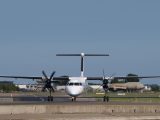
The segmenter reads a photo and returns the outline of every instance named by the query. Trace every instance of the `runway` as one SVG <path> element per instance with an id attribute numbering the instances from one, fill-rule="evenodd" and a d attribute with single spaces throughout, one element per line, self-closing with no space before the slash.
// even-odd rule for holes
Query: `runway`
<path id="1" fill-rule="evenodd" d="M 0 96 L 0 105 L 28 105 L 26 104 L 31 105 L 46 105 L 50 104 L 59 105 L 158 105 L 159 107 L 160 103 L 160 102 L 130 102 L 115 101 L 103 102 L 103 98 L 99 99 L 101 98 L 85 97 L 81 97 L 77 98 L 77 100 L 73 102 L 72 103 L 71 97 L 55 97 L 54 96 L 53 101 L 47 101 L 47 97 L 42 97 L 44 96 L 39 97 L 35 96 L 20 96 L 14 97 L 4 96 Z"/>
<path id="2" fill-rule="evenodd" d="M 48 93 L 42 92 L 19 92 L 17 93 L 0 93 L 0 103 L 19 103 L 48 103 L 48 98 L 47 99 Z M 125 103 L 130 104 L 134 103 L 135 104 L 154 104 L 160 104 L 160 94 L 159 97 L 152 96 L 146 97 L 147 95 L 144 96 L 144 95 L 137 97 L 135 95 L 129 96 L 113 96 L 113 95 L 108 98 L 110 98 L 109 101 L 110 104 L 121 104 L 125 102 Z M 52 94 L 53 98 L 53 102 L 49 102 L 50 103 L 73 103 L 70 96 L 66 95 L 66 93 L 64 92 L 54 92 L 56 93 Z M 77 102 L 81 103 L 85 103 L 84 104 L 89 102 L 92 103 L 92 102 L 103 103 L 103 97 L 92 97 L 87 94 L 83 94 L 76 99 L 76 104 Z"/>

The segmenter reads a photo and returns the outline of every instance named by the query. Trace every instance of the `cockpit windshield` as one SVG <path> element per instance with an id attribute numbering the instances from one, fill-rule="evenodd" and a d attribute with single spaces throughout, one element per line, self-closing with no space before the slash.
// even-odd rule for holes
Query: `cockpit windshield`
<path id="1" fill-rule="evenodd" d="M 75 86 L 82 86 L 82 83 L 74 83 L 72 82 L 67 85 L 72 86 L 74 85 Z"/>
<path id="2" fill-rule="evenodd" d="M 70 86 L 74 85 L 74 83 L 69 83 Z"/>
<path id="3" fill-rule="evenodd" d="M 79 86 L 83 85 L 80 83 L 75 83 L 74 85 Z"/>

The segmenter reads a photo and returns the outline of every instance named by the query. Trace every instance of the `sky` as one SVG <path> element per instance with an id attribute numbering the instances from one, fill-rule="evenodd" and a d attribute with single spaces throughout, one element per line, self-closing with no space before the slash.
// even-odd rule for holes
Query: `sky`
<path id="1" fill-rule="evenodd" d="M 106 76 L 125 76 L 129 73 L 133 73 L 140 76 L 153 75 L 160 75 L 160 21 L 160 15 L 159 17 L 160 9 L 160 1 L 158 0 L 95 0 L 26 0 L 28 1 L 21 0 L 1 0 L 0 3 L 0 75 L 42 76 L 41 70 L 45 70 L 49 76 L 54 69 L 56 72 L 56 76 L 66 75 L 73 76 L 80 76 L 80 57 L 57 57 L 56 53 L 105 53 L 111 55 L 108 57 L 89 57 L 85 58 L 85 76 L 102 76 L 103 70 L 104 68 Z M 160 79 L 146 79 L 141 82 L 148 83 L 160 84 Z M 21 84 L 31 82 L 27 80 L 16 80 L 16 82 Z M 0 80 L 7 80 L 2 78 Z"/>

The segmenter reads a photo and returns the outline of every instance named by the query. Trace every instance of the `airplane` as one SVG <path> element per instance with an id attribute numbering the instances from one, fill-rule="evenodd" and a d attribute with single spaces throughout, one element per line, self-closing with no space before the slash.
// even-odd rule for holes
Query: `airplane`
<path id="1" fill-rule="evenodd" d="M 65 90 L 68 95 L 72 97 L 72 101 L 76 101 L 76 98 L 83 93 L 86 87 L 88 87 L 88 80 L 101 80 L 102 82 L 102 86 L 105 92 L 105 94 L 103 98 L 103 101 L 109 101 L 109 96 L 108 98 L 107 93 L 109 89 L 109 85 L 112 80 L 116 79 L 120 79 L 137 78 L 141 79 L 144 78 L 159 78 L 160 76 L 136 76 L 118 77 L 108 77 L 104 76 L 100 77 L 85 77 L 84 74 L 84 57 L 87 56 L 109 56 L 109 54 L 89 54 L 81 53 L 79 54 L 58 54 L 55 56 L 80 56 L 81 58 L 81 75 L 78 77 L 70 77 L 66 76 L 58 77 L 54 77 L 55 73 L 55 71 L 48 77 L 44 71 L 42 71 L 43 77 L 39 77 L 21 76 L 0 76 L 2 78 L 7 78 L 24 79 L 41 80 L 44 82 L 44 86 L 42 90 L 49 89 L 50 95 L 48 97 L 48 101 L 53 101 L 53 96 L 51 96 L 51 92 L 55 90 L 54 89 L 52 85 L 52 83 L 62 80 L 67 80 L 68 82 L 69 83 L 65 86 Z"/>
<path id="2" fill-rule="evenodd" d="M 143 91 L 145 87 L 144 84 L 143 84 L 139 82 L 130 82 L 123 80 L 118 80 L 121 82 L 111 82 L 109 86 L 109 91 L 114 91 L 112 92 L 117 91 L 124 91 L 128 92 L 135 91 Z"/>

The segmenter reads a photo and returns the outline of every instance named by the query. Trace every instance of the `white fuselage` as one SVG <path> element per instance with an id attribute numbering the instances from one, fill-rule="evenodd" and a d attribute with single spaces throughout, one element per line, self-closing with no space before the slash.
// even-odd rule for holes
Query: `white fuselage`
<path id="1" fill-rule="evenodd" d="M 85 87 L 89 86 L 88 85 L 86 81 L 87 79 L 88 78 L 84 77 L 84 57 L 87 56 L 110 56 L 106 54 L 89 54 L 81 53 L 79 54 L 57 54 L 57 56 L 80 56 L 81 58 L 81 67 L 80 65 L 81 71 L 81 76 L 79 77 L 69 77 L 69 81 L 70 80 L 66 86 L 66 93 L 71 96 L 76 98 L 78 96 L 84 91 Z"/>
<path id="2" fill-rule="evenodd" d="M 72 97 L 76 97 L 83 93 L 84 90 L 86 86 L 87 85 L 85 81 L 86 81 L 86 78 L 82 77 L 73 77 L 71 78 L 70 79 L 70 80 L 66 86 L 65 89 L 67 94 L 71 96 Z"/>

